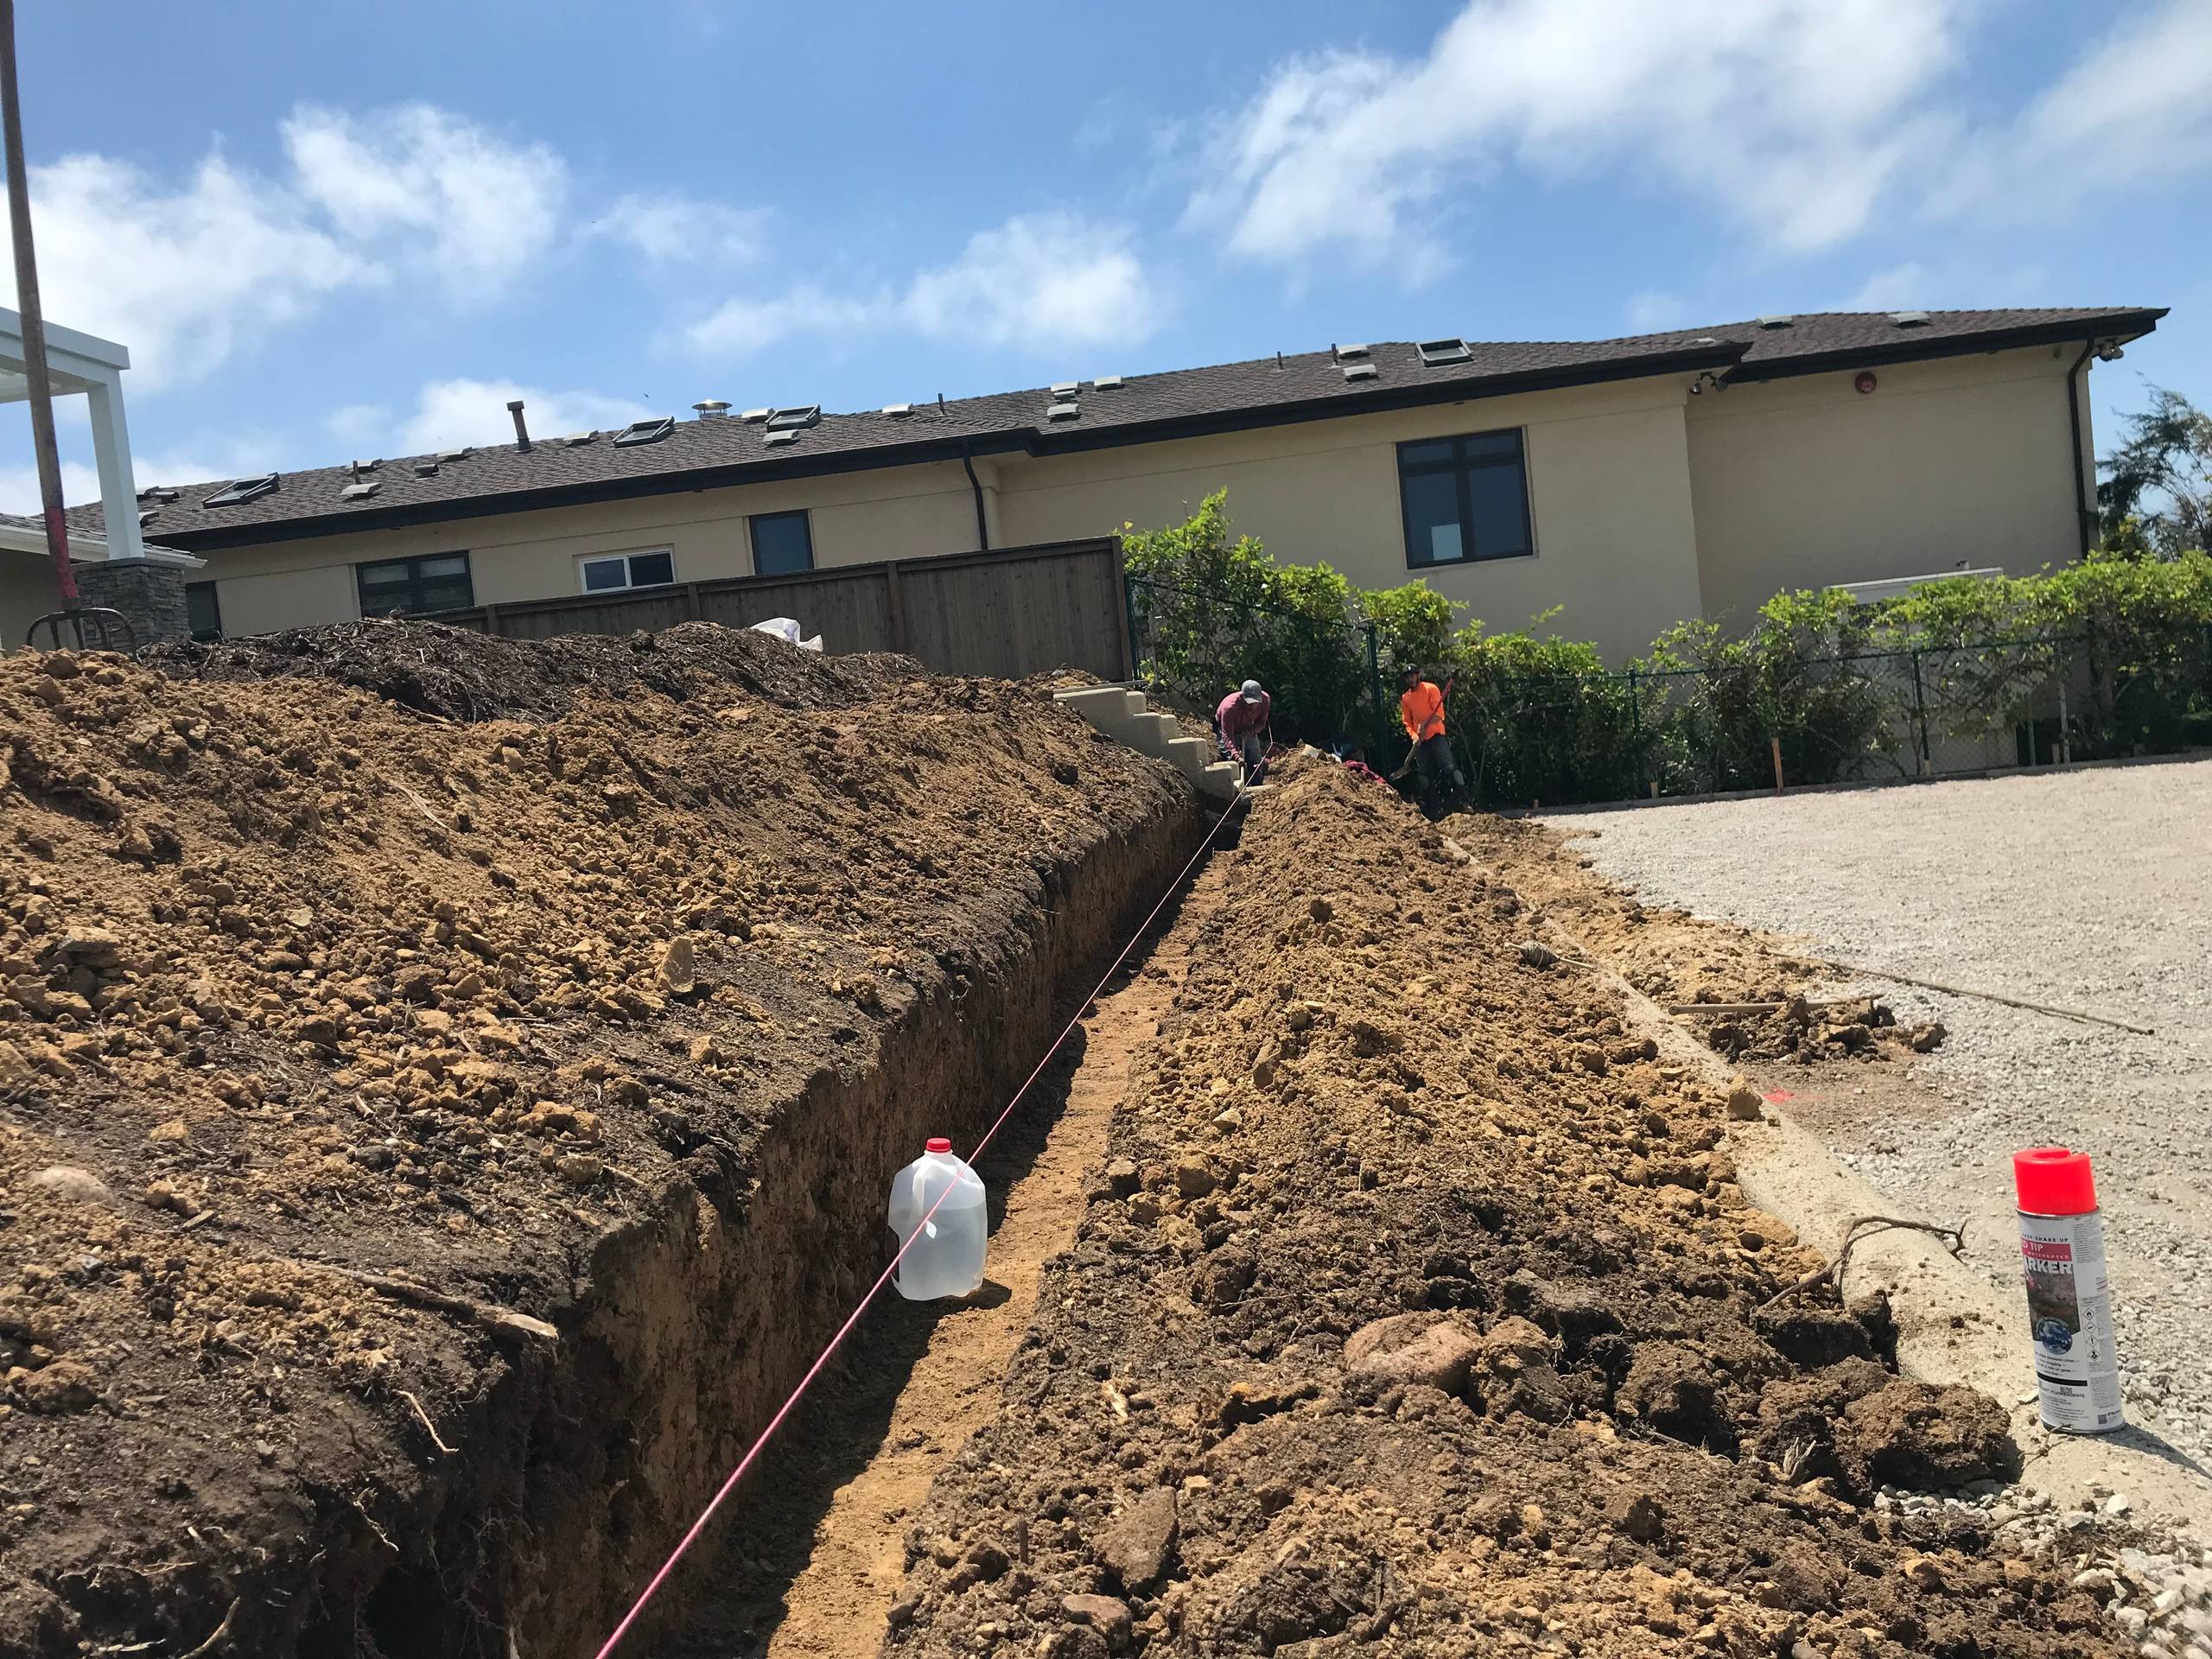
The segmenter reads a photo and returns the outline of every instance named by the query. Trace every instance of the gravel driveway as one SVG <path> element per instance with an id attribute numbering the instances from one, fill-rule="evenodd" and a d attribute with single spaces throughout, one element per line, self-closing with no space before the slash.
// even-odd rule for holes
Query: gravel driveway
<path id="1" fill-rule="evenodd" d="M 1944 1220 L 1968 1217 L 1973 1259 L 2007 1284 L 2018 1274 L 2008 1154 L 2031 1143 L 2063 1143 L 2093 1154 L 2113 1256 L 2121 1350 L 2133 1410 L 2159 1419 L 2176 1444 L 2212 1461 L 2212 758 L 2068 772 L 1555 817 L 1600 871 L 1646 899 L 1805 940 L 1810 951 L 1967 987 L 2098 1012 L 2157 1030 L 2150 1038 L 1871 979 L 1856 988 L 1885 995 L 1902 1020 L 1942 1018 L 1951 1039 L 1923 1065 L 1939 1107 L 1886 1114 L 1872 1102 L 1854 1119 L 1810 1122 L 1862 1176 L 1914 1213 Z M 1870 1066 L 1865 1095 L 1884 1093 Z"/>

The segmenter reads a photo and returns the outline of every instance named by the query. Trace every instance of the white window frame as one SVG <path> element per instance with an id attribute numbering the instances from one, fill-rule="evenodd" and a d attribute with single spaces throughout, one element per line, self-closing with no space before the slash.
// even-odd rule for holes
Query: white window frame
<path id="1" fill-rule="evenodd" d="M 670 544 L 628 550 L 616 550 L 575 556 L 576 588 L 580 594 L 613 594 L 677 584 L 673 548 Z M 671 575 L 668 583 L 641 584 L 632 580 L 631 561 L 641 556 L 665 556 L 670 561 Z M 586 574 L 588 566 L 617 560 L 623 561 L 624 581 L 619 587 L 596 588 L 588 587 Z"/>

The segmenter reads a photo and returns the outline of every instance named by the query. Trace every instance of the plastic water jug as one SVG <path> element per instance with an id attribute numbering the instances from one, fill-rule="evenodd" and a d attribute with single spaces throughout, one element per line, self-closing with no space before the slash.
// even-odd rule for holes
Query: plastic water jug
<path id="1" fill-rule="evenodd" d="M 935 1137 L 927 1141 L 925 1155 L 899 1171 L 893 1179 L 888 1205 L 888 1224 L 904 1245 L 918 1226 L 923 1231 L 900 1262 L 893 1283 L 907 1300 L 923 1300 L 966 1296 L 981 1287 L 983 1279 L 988 1229 L 986 1188 L 969 1166 L 952 1153 L 950 1141 Z"/>

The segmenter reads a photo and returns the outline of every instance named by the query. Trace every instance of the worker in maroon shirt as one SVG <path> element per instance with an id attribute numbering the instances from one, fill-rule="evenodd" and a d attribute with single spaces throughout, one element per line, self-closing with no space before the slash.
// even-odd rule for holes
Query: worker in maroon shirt
<path id="1" fill-rule="evenodd" d="M 1245 787 L 1255 786 L 1264 779 L 1268 747 L 1267 734 L 1271 715 L 1271 699 L 1257 681 L 1247 679 L 1238 690 L 1226 696 L 1217 707 L 1216 720 L 1217 735 L 1224 757 L 1243 763 Z"/>

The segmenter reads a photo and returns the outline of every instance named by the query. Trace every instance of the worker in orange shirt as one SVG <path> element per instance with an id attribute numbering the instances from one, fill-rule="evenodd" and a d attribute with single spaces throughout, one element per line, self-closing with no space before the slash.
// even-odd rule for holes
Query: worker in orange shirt
<path id="1" fill-rule="evenodd" d="M 1424 676 L 1418 667 L 1408 666 L 1402 673 L 1400 706 L 1402 721 L 1413 747 L 1408 763 L 1418 770 L 1423 805 L 1430 810 L 1457 804 L 1465 787 L 1446 734 L 1446 704 L 1453 680 L 1448 677 L 1441 688 Z"/>

